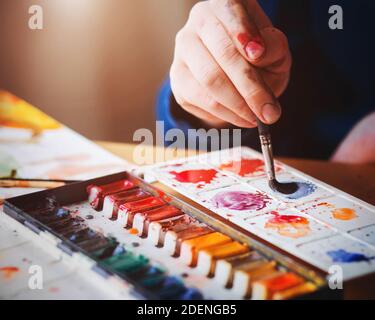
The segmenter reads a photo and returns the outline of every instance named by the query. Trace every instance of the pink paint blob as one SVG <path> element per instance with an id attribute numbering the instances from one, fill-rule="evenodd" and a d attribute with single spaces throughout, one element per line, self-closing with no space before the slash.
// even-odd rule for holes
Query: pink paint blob
<path id="1" fill-rule="evenodd" d="M 216 208 L 224 208 L 232 210 L 242 211 L 249 210 L 254 210 L 258 211 L 261 210 L 267 206 L 271 199 L 267 195 L 260 192 L 253 193 L 242 191 L 223 191 L 215 195 L 211 201 Z"/>

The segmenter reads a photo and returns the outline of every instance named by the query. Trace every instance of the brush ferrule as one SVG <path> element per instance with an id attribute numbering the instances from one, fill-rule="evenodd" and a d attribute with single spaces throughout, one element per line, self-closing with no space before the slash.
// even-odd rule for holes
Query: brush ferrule
<path id="1" fill-rule="evenodd" d="M 266 172 L 269 181 L 270 180 L 275 180 L 275 174 L 273 156 L 272 146 L 271 139 L 270 135 L 260 135 L 260 137 L 261 147 L 264 159 Z"/>
<path id="2" fill-rule="evenodd" d="M 262 147 L 263 145 L 267 146 L 271 146 L 272 145 L 271 142 L 271 138 L 270 134 L 266 134 L 268 135 L 260 135 L 260 140 Z"/>

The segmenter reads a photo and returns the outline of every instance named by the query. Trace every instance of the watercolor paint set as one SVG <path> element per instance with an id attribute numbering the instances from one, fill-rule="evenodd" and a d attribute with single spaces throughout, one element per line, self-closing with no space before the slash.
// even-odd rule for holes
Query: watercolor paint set
<path id="1" fill-rule="evenodd" d="M 165 190 L 177 192 L 213 213 L 216 218 L 221 218 L 248 233 L 283 251 L 328 274 L 332 266 L 341 266 L 344 281 L 375 273 L 375 207 L 277 161 L 276 166 L 277 179 L 281 182 L 296 182 L 299 188 L 292 194 L 287 195 L 275 192 L 268 186 L 262 155 L 246 146 L 209 153 L 142 168 L 143 178 L 149 182 L 157 181 L 166 186 Z"/>
<path id="2" fill-rule="evenodd" d="M 7 199 L 4 205 L 4 214 L 26 232 L 31 232 L 55 258 L 64 261 L 67 269 L 74 269 L 74 274 L 64 278 L 71 279 L 77 278 L 77 273 L 85 274 L 86 279 L 101 283 L 106 290 L 123 298 L 133 297 L 151 299 L 284 299 L 327 298 L 338 297 L 339 292 L 328 288 L 324 273 L 295 259 L 264 243 L 232 222 L 228 222 L 202 206 L 190 204 L 128 172 L 119 173 Z M 59 270 L 55 264 L 55 276 L 68 270 Z M 217 189 L 201 188 L 203 192 L 213 192 Z M 332 240 L 326 247 L 334 247 L 336 243 Z M 232 175 L 224 180 L 225 188 Z M 45 266 L 51 265 L 51 261 L 44 261 Z M 273 219 L 284 219 L 275 214 Z M 201 180 L 197 183 L 208 183 Z"/>

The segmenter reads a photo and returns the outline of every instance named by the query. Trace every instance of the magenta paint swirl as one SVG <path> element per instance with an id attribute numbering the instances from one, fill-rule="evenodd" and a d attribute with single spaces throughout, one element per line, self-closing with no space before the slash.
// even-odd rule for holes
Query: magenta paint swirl
<path id="1" fill-rule="evenodd" d="M 242 191 L 224 191 L 217 194 L 213 197 L 211 201 L 216 208 L 226 208 L 226 209 L 242 211 L 249 210 L 254 210 L 258 211 L 266 207 L 266 206 L 271 200 L 267 195 L 259 192 L 253 193 Z"/>

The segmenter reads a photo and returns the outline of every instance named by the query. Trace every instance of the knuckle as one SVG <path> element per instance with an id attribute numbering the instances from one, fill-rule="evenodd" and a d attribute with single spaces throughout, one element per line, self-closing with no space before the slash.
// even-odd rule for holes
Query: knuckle
<path id="1" fill-rule="evenodd" d="M 239 53 L 235 46 L 228 40 L 226 39 L 222 39 L 219 46 L 221 50 L 218 50 L 218 58 L 224 61 L 228 64 L 232 65 L 236 63 L 237 62 L 239 57 Z"/>
<path id="2" fill-rule="evenodd" d="M 181 45 L 182 42 L 183 44 L 185 37 L 185 33 L 184 29 L 182 29 L 178 31 L 175 37 L 175 44 L 177 45 Z"/>
<path id="3" fill-rule="evenodd" d="M 250 113 L 250 111 L 248 106 L 244 104 L 239 105 L 236 109 L 235 112 L 235 113 L 241 117 L 248 117 Z"/>
<path id="4" fill-rule="evenodd" d="M 280 44 L 283 50 L 289 50 L 289 45 L 287 36 L 280 30 L 276 28 L 272 27 L 272 32 L 276 33 L 277 37 L 279 38 Z"/>
<path id="5" fill-rule="evenodd" d="M 257 96 L 265 93 L 263 89 L 258 87 L 252 86 L 254 87 L 250 88 L 249 89 L 243 97 L 246 102 L 251 105 L 251 102 L 256 99 Z"/>
<path id="6" fill-rule="evenodd" d="M 219 7 L 221 8 L 225 6 L 228 6 L 235 1 L 231 0 L 210 0 L 208 1 L 211 6 L 215 7 Z"/>
<path id="7" fill-rule="evenodd" d="M 220 104 L 215 100 L 211 98 L 210 98 L 207 103 L 207 110 L 214 114 L 217 114 L 220 110 Z"/>
<path id="8" fill-rule="evenodd" d="M 197 2 L 192 8 L 190 12 L 189 18 L 190 20 L 194 20 L 201 17 L 203 13 L 207 6 L 206 2 Z"/>
<path id="9" fill-rule="evenodd" d="M 201 80 L 203 85 L 209 88 L 213 88 L 217 89 L 222 88 L 225 82 L 224 78 L 218 69 L 210 67 L 204 67 L 201 72 Z"/>

